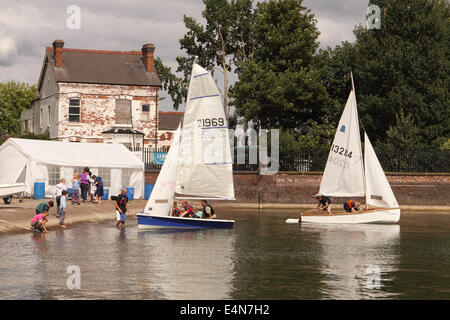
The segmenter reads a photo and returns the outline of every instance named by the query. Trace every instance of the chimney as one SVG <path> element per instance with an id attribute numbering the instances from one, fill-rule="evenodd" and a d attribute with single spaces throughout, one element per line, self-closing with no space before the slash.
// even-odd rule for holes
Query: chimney
<path id="1" fill-rule="evenodd" d="M 144 44 L 141 50 L 143 57 L 143 61 L 145 68 L 147 72 L 153 72 L 154 70 L 154 52 L 155 48 L 153 44 Z"/>
<path id="2" fill-rule="evenodd" d="M 64 43 L 64 41 L 62 40 L 56 40 L 52 43 L 53 47 L 53 52 L 55 64 L 56 67 L 62 67 L 63 60 L 62 59 L 62 54 Z"/>

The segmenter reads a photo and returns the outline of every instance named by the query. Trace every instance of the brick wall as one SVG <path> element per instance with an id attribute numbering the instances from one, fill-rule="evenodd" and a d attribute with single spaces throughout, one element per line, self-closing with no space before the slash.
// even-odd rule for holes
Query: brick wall
<path id="1" fill-rule="evenodd" d="M 254 173 L 246 172 L 234 172 L 234 179 L 235 193 L 237 202 L 254 203 L 290 203 L 310 204 L 316 201 L 311 197 L 318 192 L 323 173 L 286 172 L 281 172 L 275 175 L 269 175 L 261 176 Z M 387 173 L 387 178 L 400 205 L 450 205 L 450 174 L 429 174 Z M 158 172 L 146 171 L 146 184 L 153 184 L 156 180 Z M 335 204 L 341 204 L 345 200 L 337 198 L 331 198 Z M 360 201 L 363 199 L 356 199 Z"/>

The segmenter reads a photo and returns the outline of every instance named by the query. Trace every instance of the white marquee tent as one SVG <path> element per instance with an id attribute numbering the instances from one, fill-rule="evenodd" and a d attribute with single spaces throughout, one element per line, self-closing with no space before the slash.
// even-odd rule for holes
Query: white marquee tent
<path id="1" fill-rule="evenodd" d="M 134 187 L 134 199 L 144 198 L 144 163 L 134 154 L 121 144 L 79 143 L 10 138 L 0 146 L 0 183 L 12 183 L 21 182 L 25 183 L 27 193 L 33 194 L 34 182 L 45 182 L 45 192 L 47 197 L 53 193 L 55 186 L 61 178 L 65 178 L 67 187 L 72 188 L 72 178 L 74 173 L 81 174 L 83 167 L 88 167 L 93 174 L 101 176 L 104 183 L 104 189 L 109 189 L 109 196 L 118 195 L 122 187 Z"/>

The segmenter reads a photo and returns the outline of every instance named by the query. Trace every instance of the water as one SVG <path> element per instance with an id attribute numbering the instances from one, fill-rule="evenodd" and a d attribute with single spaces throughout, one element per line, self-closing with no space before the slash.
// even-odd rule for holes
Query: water
<path id="1" fill-rule="evenodd" d="M 450 299 L 450 293 L 450 215 L 431 213 L 408 213 L 403 215 L 399 225 L 354 225 L 348 226 L 288 225 L 283 222 L 288 217 L 295 217 L 295 213 L 283 211 L 240 210 L 221 214 L 221 218 L 236 219 L 235 229 L 231 230 L 161 231 L 137 231 L 136 219 L 130 219 L 124 232 L 114 228 L 114 221 L 80 224 L 63 231 L 53 231 L 45 235 L 31 233 L 0 235 L 0 299 L 376 299 Z M 67 273 L 67 267 L 77 265 L 81 270 L 80 289 L 69 290 L 67 283 L 72 274 Z"/>

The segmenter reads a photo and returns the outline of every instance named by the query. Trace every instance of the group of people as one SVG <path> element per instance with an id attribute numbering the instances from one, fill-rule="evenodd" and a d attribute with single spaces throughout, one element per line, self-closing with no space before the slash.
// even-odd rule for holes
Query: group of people
<path id="1" fill-rule="evenodd" d="M 205 200 L 201 200 L 201 208 L 197 208 L 197 212 L 185 199 L 182 203 L 182 208 L 178 207 L 176 202 L 174 200 L 173 205 L 172 216 L 180 217 L 199 218 L 208 219 L 212 219 L 216 218 L 214 210 L 210 204 Z"/>
<path id="2" fill-rule="evenodd" d="M 97 203 L 101 203 L 101 199 L 104 195 L 103 182 L 100 176 L 93 175 L 88 167 L 85 167 L 81 176 L 81 177 L 76 174 L 74 175 L 73 184 L 73 191 L 77 186 L 77 190 L 81 191 L 81 198 L 84 203 L 87 199 L 89 193 L 91 202 Z M 79 197 L 76 198 L 79 199 Z"/>
<path id="3" fill-rule="evenodd" d="M 330 215 L 331 213 L 331 203 L 332 203 L 329 197 L 320 194 L 316 194 L 314 197 L 318 200 L 318 203 L 317 208 L 322 209 L 320 210 L 327 211 Z M 343 207 L 345 211 L 350 213 L 354 213 L 360 210 L 360 203 L 353 200 L 348 200 L 344 202 Z"/>
<path id="4" fill-rule="evenodd" d="M 36 208 L 36 212 L 34 216 L 31 221 L 31 227 L 35 230 L 47 233 L 46 223 L 48 222 L 47 216 L 48 217 L 50 208 L 54 206 L 54 202 L 53 199 L 47 202 L 41 202 Z M 116 218 L 117 220 L 116 227 L 124 228 L 126 220 L 126 214 L 128 210 L 128 205 L 127 207 L 128 199 L 126 193 L 127 189 L 123 188 L 120 194 L 116 197 L 111 197 L 114 202 L 116 213 Z M 61 184 L 56 190 L 54 194 L 57 205 L 57 216 L 60 220 L 60 227 L 66 228 L 64 222 L 66 214 L 67 198 L 67 190 L 60 186 L 65 184 L 62 178 Z M 60 196 L 58 190 L 61 190 Z"/>

